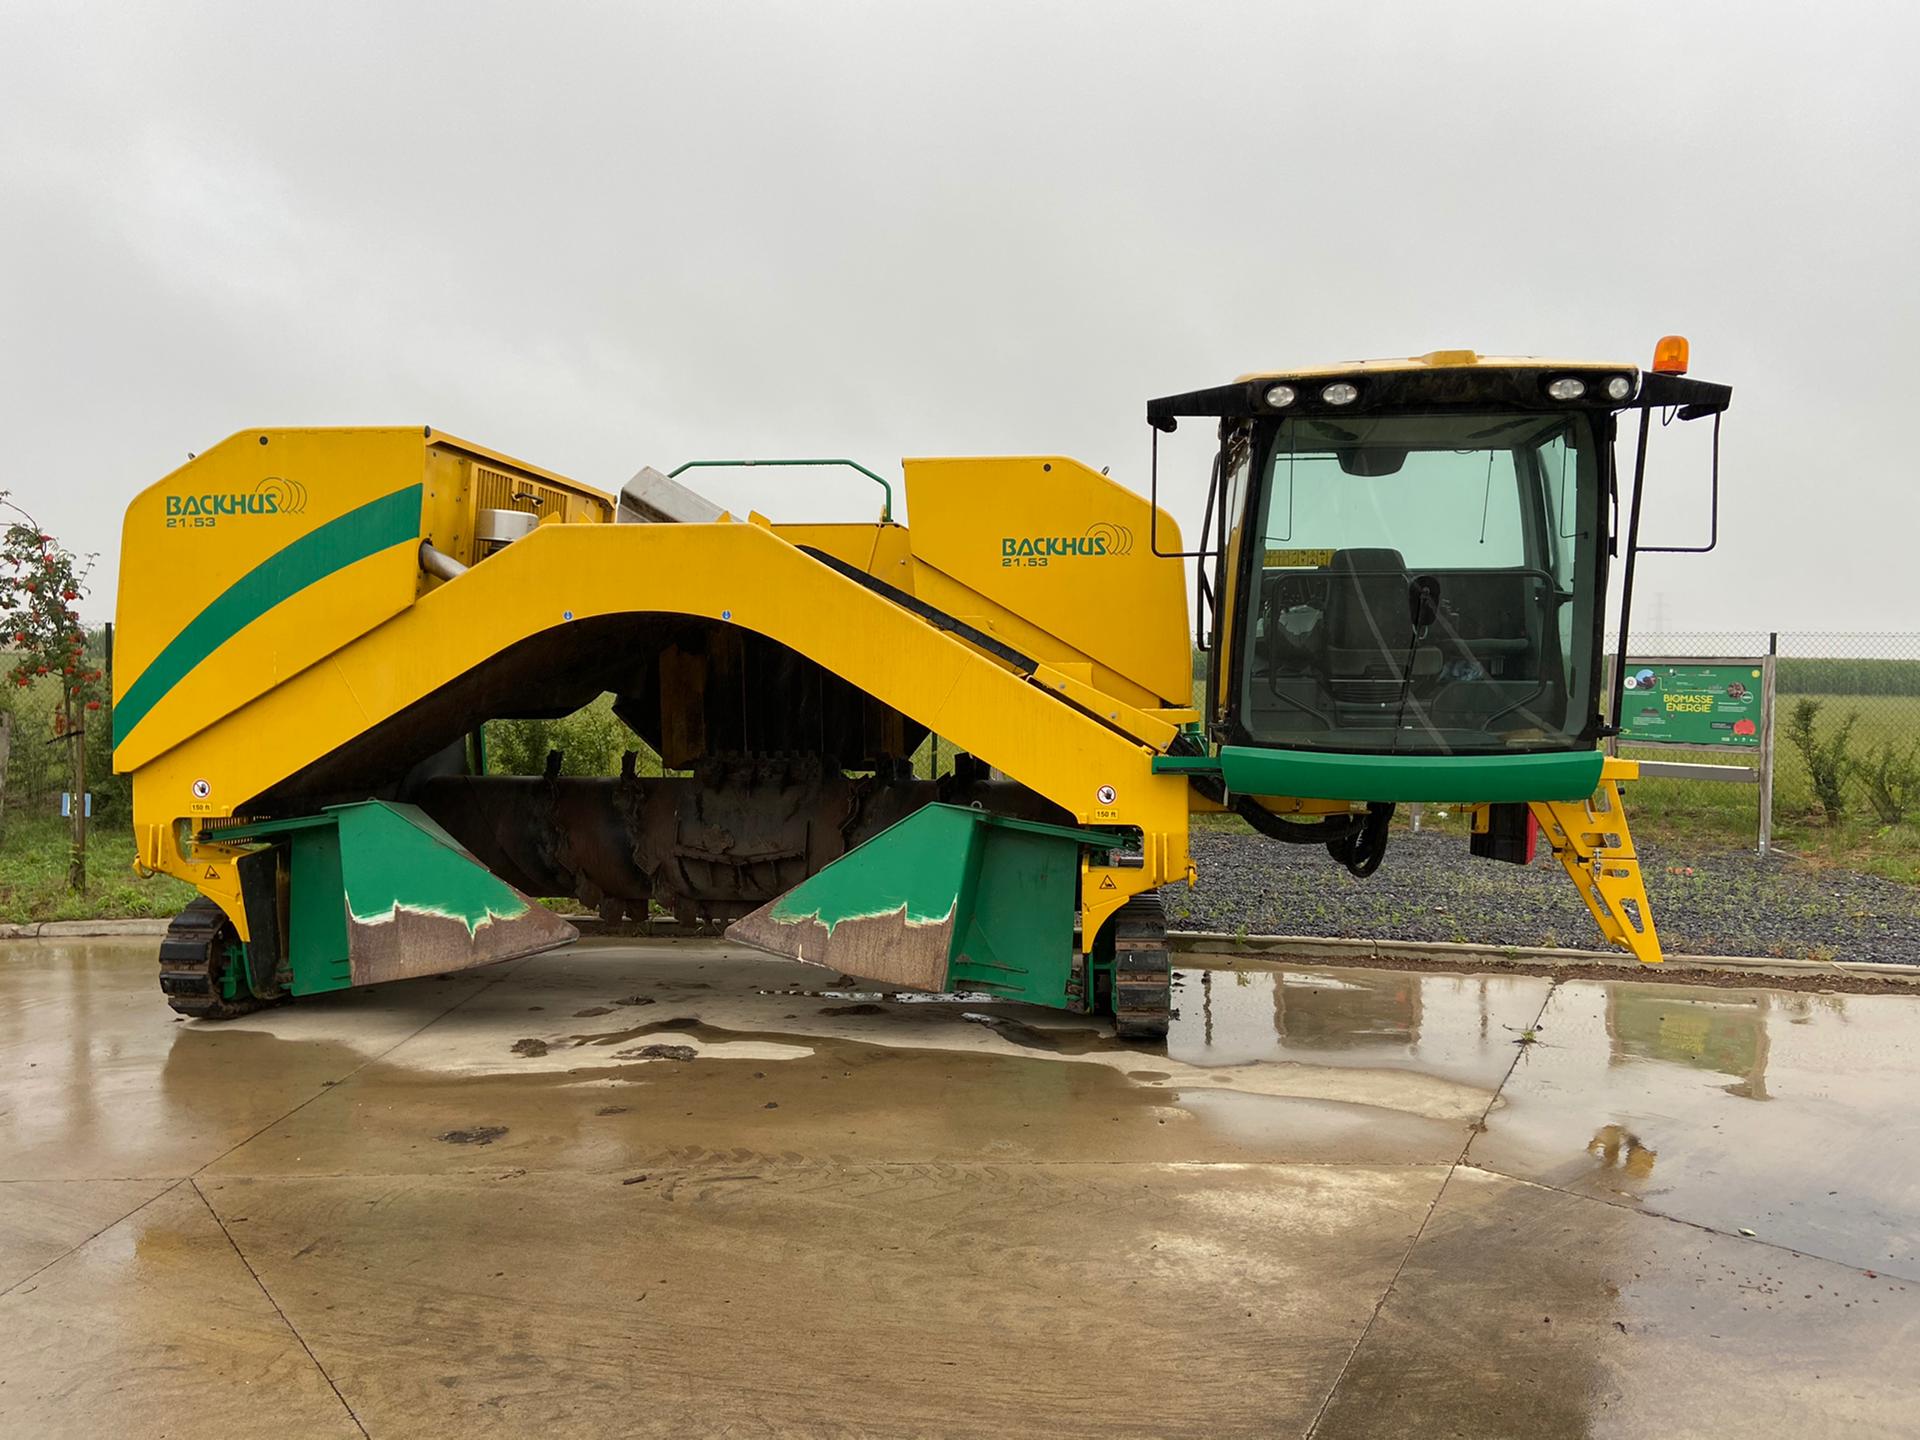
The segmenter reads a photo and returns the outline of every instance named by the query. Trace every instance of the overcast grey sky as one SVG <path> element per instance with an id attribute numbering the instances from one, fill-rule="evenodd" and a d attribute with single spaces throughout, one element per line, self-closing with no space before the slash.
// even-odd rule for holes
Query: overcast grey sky
<path id="1" fill-rule="evenodd" d="M 1920 8 L 1907 4 L 1095 4 L 91 5 L 7 0 L 0 10 L 0 382 L 10 488 L 68 543 L 103 557 L 89 619 L 109 618 L 121 509 L 137 490 L 228 433 L 257 424 L 429 423 L 611 490 L 642 464 L 725 454 L 849 454 L 885 470 L 906 454 L 1066 452 L 1145 489 L 1144 400 L 1260 368 L 1451 347 L 1642 361 L 1669 330 L 1692 337 L 1696 373 L 1737 387 L 1724 432 L 1722 547 L 1714 557 L 1648 559 L 1638 615 L 1671 629 L 1920 629 L 1912 581 L 1920 508 L 1902 429 L 1916 388 Z M 803 473 L 704 478 L 714 499 L 794 518 L 871 515 L 870 489 Z M 1647 538 L 1688 540 L 1705 528 L 1705 447 L 1678 427 L 1657 437 Z M 1187 448 L 1172 507 L 1193 522 L 1204 460 Z"/>

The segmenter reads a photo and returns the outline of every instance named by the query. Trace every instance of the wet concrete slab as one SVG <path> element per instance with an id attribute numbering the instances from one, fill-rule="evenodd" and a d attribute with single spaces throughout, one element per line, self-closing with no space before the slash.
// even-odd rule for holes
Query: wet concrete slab
<path id="1" fill-rule="evenodd" d="M 0 1434 L 123 1431 L 128 1393 L 153 1396 L 128 1433 L 252 1433 L 263 1401 L 281 1433 L 675 1433 L 1296 1435 L 1316 1433 L 1603 1434 L 1688 1433 L 1887 1434 L 1899 1395 L 1920 1406 L 1914 1367 L 1893 1364 L 1919 1341 L 1904 1248 L 1920 1227 L 1907 1120 L 1920 1000 L 1274 965 L 1178 973 L 1179 1016 L 1166 1046 L 1125 1045 L 1086 1019 L 977 1001 L 901 1003 L 813 970 L 704 943 L 595 942 L 451 979 L 403 982 L 215 1024 L 175 1023 L 153 989 L 152 940 L 0 946 Z"/>
<path id="2" fill-rule="evenodd" d="M 102 1234 L 5 1293 L 0 1310 L 0 1434 L 37 1437 L 290 1436 L 357 1436 L 360 1431 L 268 1294 L 263 1291 L 191 1182 L 180 1182 Z"/>
<path id="3" fill-rule="evenodd" d="M 1440 1184 L 1436 1172 L 1344 1167 L 877 1164 L 751 1153 L 708 1154 L 629 1185 L 614 1177 L 528 1175 L 218 1180 L 207 1189 L 217 1210 L 248 1216 L 243 1243 L 266 1284 L 373 1433 L 428 1435 L 942 1434 L 1193 1435 L 1301 1433 L 1338 1373 Z M 376 1260 L 353 1237 L 369 1223 L 382 1238 Z"/>
<path id="4" fill-rule="evenodd" d="M 1851 1264 L 1920 1279 L 1920 1037 L 1914 998 L 1582 981 L 1559 984 L 1520 1063 L 1468 1155 L 1472 1164 L 1622 1205 L 1629 1205 Z"/>
<path id="5" fill-rule="evenodd" d="M 14 1180 L 0 1184 L 0 1290 L 8 1289 L 141 1208 L 175 1182 L 166 1180 L 48 1181 Z"/>
<path id="6" fill-rule="evenodd" d="M 324 1006 L 276 1010 L 271 1032 L 181 1021 L 158 1000 L 156 939 L 129 941 L 0 942 L 0 1127 L 0 1179 L 177 1178 L 216 1158 L 480 989 L 486 980 L 468 976 L 437 985 L 423 984 L 329 998 Z M 351 1045 L 336 1038 L 351 1031 Z"/>
<path id="7" fill-rule="evenodd" d="M 1920 1344 L 1920 1290 L 1904 1282 L 1462 1167 L 1452 1178 L 1314 1433 L 1323 1440 L 1402 1434 L 1552 1440 L 1562 1437 L 1810 1436 L 1912 1436 L 1919 1397 L 1914 1356 Z"/>

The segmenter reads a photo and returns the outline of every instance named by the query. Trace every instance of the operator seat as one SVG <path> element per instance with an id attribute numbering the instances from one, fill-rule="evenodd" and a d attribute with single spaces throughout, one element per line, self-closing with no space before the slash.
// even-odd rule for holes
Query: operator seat
<path id="1" fill-rule="evenodd" d="M 1326 681 L 1337 702 L 1370 707 L 1393 702 L 1399 694 L 1415 637 L 1409 605 L 1409 581 L 1402 552 L 1389 548 L 1354 548 L 1337 550 L 1329 560 L 1323 646 Z"/>

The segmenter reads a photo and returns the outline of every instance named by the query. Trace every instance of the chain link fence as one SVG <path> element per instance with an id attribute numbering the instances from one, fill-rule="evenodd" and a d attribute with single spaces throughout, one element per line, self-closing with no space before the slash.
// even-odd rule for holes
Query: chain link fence
<path id="1" fill-rule="evenodd" d="M 1630 659 L 1742 660 L 1777 654 L 1773 799 L 1774 830 L 1779 844 L 1789 850 L 1844 852 L 1849 858 L 1885 861 L 1868 867 L 1899 875 L 1920 866 L 1920 633 L 1635 631 L 1630 644 Z M 1628 800 L 1637 828 L 1655 837 L 1753 844 L 1758 839 L 1759 787 L 1688 779 L 1642 779 Z M 1753 767 L 1759 758 L 1751 752 L 1717 754 L 1623 743 L 1619 753 L 1638 758 Z"/>

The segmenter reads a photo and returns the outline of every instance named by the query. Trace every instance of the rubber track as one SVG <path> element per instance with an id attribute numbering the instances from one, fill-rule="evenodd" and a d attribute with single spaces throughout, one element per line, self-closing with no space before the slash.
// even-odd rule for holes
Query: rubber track
<path id="1" fill-rule="evenodd" d="M 172 920 L 159 948 L 159 986 L 170 1007 L 182 1016 L 212 1020 L 227 1019 L 262 1008 L 263 1003 L 253 998 L 227 999 L 219 993 L 219 975 L 229 931 L 229 921 L 218 905 L 204 897 L 197 897 Z"/>
<path id="2" fill-rule="evenodd" d="M 1164 911 L 1157 891 L 1134 897 L 1117 912 L 1112 922 L 1115 944 L 1113 997 L 1117 1035 L 1126 1039 L 1165 1039 L 1171 1017 L 1171 970 Z"/>

